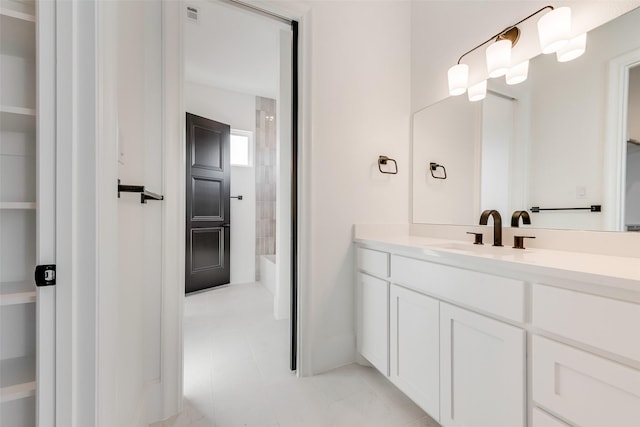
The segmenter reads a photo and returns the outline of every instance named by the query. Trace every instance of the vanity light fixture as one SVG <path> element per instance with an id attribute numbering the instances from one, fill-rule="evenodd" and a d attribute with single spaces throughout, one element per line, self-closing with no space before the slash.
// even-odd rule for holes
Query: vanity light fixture
<path id="1" fill-rule="evenodd" d="M 558 62 L 567 62 L 575 59 L 580 56 L 585 52 L 586 48 L 586 38 L 588 34 L 584 33 L 580 35 L 571 39 L 563 48 L 559 49 L 556 53 Z"/>
<path id="2" fill-rule="evenodd" d="M 518 42 L 521 31 L 517 26 L 543 11 L 549 9 L 551 10 L 540 18 L 537 25 L 539 42 L 543 53 L 557 53 L 558 62 L 566 62 L 579 56 L 585 51 L 586 41 L 586 33 L 570 40 L 571 24 L 571 10 L 567 7 L 555 8 L 549 5 L 540 9 L 502 31 L 460 56 L 457 63 L 448 70 L 449 93 L 453 96 L 461 95 L 469 89 L 469 101 L 476 101 L 484 98 L 482 91 L 486 92 L 486 82 L 475 84 L 469 87 L 469 66 L 461 62 L 464 57 L 488 43 L 493 42 L 485 51 L 488 76 L 494 78 L 506 75 L 506 83 L 512 85 L 517 84 L 527 79 L 529 63 L 528 59 L 515 65 L 511 63 L 511 50 Z"/>
<path id="3" fill-rule="evenodd" d="M 487 87 L 487 80 L 480 81 L 481 82 L 471 86 L 468 89 L 468 97 L 469 101 L 473 102 L 482 100 L 486 97 Z"/>
<path id="4" fill-rule="evenodd" d="M 507 39 L 502 39 L 490 45 L 486 50 L 486 60 L 489 77 L 494 78 L 505 75 L 509 69 L 511 64 L 511 54 L 512 42 Z"/>
<path id="5" fill-rule="evenodd" d="M 540 18 L 537 25 L 538 27 L 539 37 L 542 53 L 547 54 L 556 52 L 567 44 L 570 37 L 571 25 L 571 11 L 569 7 L 560 7 L 551 11 Z"/>
<path id="6" fill-rule="evenodd" d="M 507 71 L 506 78 L 506 83 L 509 85 L 514 85 L 522 82 L 526 80 L 528 76 L 529 60 L 526 60 L 512 67 Z"/>
<path id="7" fill-rule="evenodd" d="M 460 63 L 448 69 L 448 74 L 449 90 L 451 95 L 455 96 L 463 94 L 467 89 L 469 68 L 467 64 L 460 64 Z"/>

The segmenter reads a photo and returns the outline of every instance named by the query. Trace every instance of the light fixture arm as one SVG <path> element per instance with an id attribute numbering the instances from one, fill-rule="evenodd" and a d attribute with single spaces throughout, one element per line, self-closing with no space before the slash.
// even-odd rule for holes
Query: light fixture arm
<path id="1" fill-rule="evenodd" d="M 515 45 L 518 40 L 520 32 L 517 26 L 527 20 L 541 12 L 546 9 L 554 10 L 555 9 L 552 5 L 547 5 L 512 25 L 500 32 L 491 37 L 487 40 L 461 55 L 456 64 L 460 64 L 462 59 L 467 55 L 474 51 L 493 40 L 502 38 L 507 39 L 512 41 L 512 46 Z M 505 36 L 506 34 L 514 29 L 516 30 L 512 36 Z"/>

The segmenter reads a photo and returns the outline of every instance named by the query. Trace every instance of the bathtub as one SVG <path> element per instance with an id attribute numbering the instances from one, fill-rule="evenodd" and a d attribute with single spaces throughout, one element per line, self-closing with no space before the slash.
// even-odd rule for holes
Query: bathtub
<path id="1" fill-rule="evenodd" d="M 276 292 L 276 254 L 271 254 L 267 255 L 260 255 L 260 282 L 269 290 L 271 294 L 275 296 Z"/>

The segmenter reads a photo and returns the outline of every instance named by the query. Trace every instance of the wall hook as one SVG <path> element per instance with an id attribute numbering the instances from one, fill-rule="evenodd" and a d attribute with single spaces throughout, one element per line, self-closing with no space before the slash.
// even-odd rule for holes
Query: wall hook
<path id="1" fill-rule="evenodd" d="M 434 162 L 430 162 L 430 172 L 432 177 L 436 179 L 446 179 L 447 177 L 446 168 L 442 165 L 438 164 Z M 437 176 L 433 173 L 439 169 L 437 168 L 441 168 L 444 175 L 442 176 Z"/>
<path id="2" fill-rule="evenodd" d="M 380 155 L 378 159 L 378 167 L 380 172 L 384 174 L 396 174 L 398 173 L 398 169 L 396 160 L 388 157 Z M 393 162 L 394 167 L 394 171 L 383 171 L 381 167 L 381 165 L 387 165 L 388 163 L 389 162 Z"/>

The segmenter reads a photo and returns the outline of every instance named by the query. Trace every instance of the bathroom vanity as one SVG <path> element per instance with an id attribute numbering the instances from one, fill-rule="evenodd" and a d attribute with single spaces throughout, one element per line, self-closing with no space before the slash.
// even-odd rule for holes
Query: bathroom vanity
<path id="1" fill-rule="evenodd" d="M 605 426 L 628 427 L 640 424 L 640 259 L 540 249 L 519 250 L 506 247 L 479 246 L 468 242 L 390 233 L 377 233 L 369 227 L 365 232 L 356 230 L 357 264 L 357 347 L 359 353 L 432 417 L 446 427 L 517 427 Z"/>

